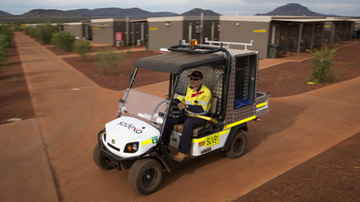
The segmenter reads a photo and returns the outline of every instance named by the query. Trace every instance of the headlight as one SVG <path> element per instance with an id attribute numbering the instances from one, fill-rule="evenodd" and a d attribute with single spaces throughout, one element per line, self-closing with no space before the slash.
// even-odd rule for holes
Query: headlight
<path id="1" fill-rule="evenodd" d="M 106 135 L 107 137 L 106 130 L 103 135 L 103 138 L 106 143 Z"/>
<path id="2" fill-rule="evenodd" d="M 124 152 L 129 153 L 133 153 L 137 152 L 139 147 L 139 143 L 137 142 L 132 142 L 134 143 L 130 143 L 126 144 L 124 151 Z"/>

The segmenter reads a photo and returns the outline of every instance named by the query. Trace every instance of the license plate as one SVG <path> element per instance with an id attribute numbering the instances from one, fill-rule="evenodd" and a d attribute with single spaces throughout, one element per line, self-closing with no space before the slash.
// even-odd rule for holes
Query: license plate
<path id="1" fill-rule="evenodd" d="M 219 144 L 219 136 L 220 138 L 219 134 L 216 134 L 206 137 L 206 148 L 209 147 L 213 146 L 214 145 Z"/>

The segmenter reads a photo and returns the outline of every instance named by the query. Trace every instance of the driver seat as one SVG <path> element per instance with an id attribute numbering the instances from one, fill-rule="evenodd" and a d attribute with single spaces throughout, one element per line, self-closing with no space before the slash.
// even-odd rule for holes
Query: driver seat
<path id="1" fill-rule="evenodd" d="M 209 116 L 213 117 L 212 116 L 217 114 L 218 102 L 219 98 L 213 97 L 212 96 L 211 103 L 211 107 L 209 111 Z M 173 126 L 173 129 L 174 131 L 182 133 L 183 129 L 183 124 L 177 124 Z M 196 128 L 193 131 L 193 137 L 197 137 L 199 133 L 199 131 L 203 129 L 205 127 L 203 126 Z M 208 121 L 205 125 L 206 128 L 210 127 L 212 123 Z"/>

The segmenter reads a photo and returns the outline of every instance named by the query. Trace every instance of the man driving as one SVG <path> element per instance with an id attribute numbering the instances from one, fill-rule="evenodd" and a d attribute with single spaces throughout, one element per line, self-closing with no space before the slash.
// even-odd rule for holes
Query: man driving
<path id="1" fill-rule="evenodd" d="M 178 116 L 172 118 L 168 118 L 164 130 L 163 137 L 163 141 L 164 145 L 168 147 L 170 141 L 170 137 L 172 129 L 174 125 L 183 123 L 183 129 L 181 138 L 179 146 L 179 150 L 177 154 L 173 156 L 173 161 L 179 162 L 190 156 L 189 152 L 190 152 L 191 145 L 193 134 L 193 130 L 198 127 L 205 126 L 206 120 L 197 117 L 195 116 L 202 115 L 207 115 L 211 107 L 211 100 L 212 96 L 210 90 L 206 86 L 202 84 L 203 80 L 203 74 L 199 71 L 194 71 L 190 76 L 189 74 L 191 84 L 187 88 L 187 92 L 185 96 L 179 96 L 174 100 L 177 104 L 178 108 L 182 111 Z"/>

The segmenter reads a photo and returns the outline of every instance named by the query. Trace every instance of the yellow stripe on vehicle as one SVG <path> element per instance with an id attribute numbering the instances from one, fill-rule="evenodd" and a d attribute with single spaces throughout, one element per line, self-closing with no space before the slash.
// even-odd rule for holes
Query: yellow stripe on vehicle
<path id="1" fill-rule="evenodd" d="M 152 143 L 152 139 L 148 139 L 150 140 L 143 141 L 141 144 L 142 146 Z"/>
<path id="2" fill-rule="evenodd" d="M 241 120 L 225 126 L 224 129 L 230 128 L 243 123 L 247 122 L 256 118 L 256 116 L 251 116 L 251 117 Z"/>
<path id="3" fill-rule="evenodd" d="M 258 104 L 257 103 L 256 108 L 259 108 L 267 105 L 267 102 L 263 102 L 265 103 Z"/>
<path id="4" fill-rule="evenodd" d="M 230 129 L 227 129 L 229 130 L 225 130 L 214 134 L 210 134 L 213 135 L 218 134 L 220 136 L 224 134 L 226 134 L 230 132 Z M 206 140 L 206 137 L 198 139 L 193 139 L 192 142 L 194 143 L 198 143 Z"/>

